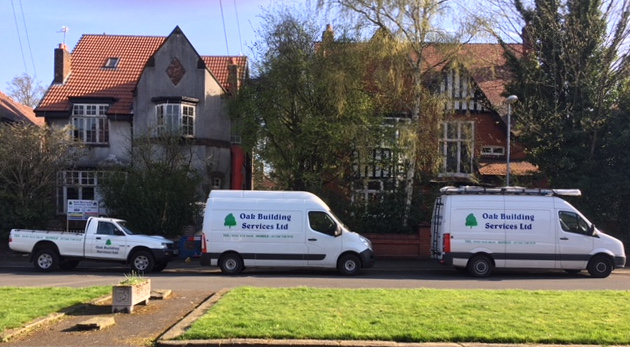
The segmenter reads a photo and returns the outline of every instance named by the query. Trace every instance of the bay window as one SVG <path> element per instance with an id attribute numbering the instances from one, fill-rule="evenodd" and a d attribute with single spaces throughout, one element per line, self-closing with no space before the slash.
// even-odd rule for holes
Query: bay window
<path id="1" fill-rule="evenodd" d="M 157 131 L 157 135 L 172 134 L 178 134 L 187 137 L 194 137 L 195 105 L 183 103 L 163 103 L 156 105 Z"/>

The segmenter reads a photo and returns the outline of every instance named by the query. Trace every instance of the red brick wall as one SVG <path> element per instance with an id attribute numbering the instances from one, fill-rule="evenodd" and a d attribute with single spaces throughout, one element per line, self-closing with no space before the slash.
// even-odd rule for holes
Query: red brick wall
<path id="1" fill-rule="evenodd" d="M 405 259 L 430 259 L 430 253 L 431 239 L 430 230 L 430 226 L 420 226 L 417 234 L 362 234 L 372 242 L 374 252 L 376 258 Z"/>

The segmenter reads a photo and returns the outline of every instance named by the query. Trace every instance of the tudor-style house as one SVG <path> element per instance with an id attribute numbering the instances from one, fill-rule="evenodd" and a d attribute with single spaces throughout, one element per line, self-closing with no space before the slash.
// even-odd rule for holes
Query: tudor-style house
<path id="1" fill-rule="evenodd" d="M 504 95 L 505 87 L 511 77 L 507 70 L 503 47 L 498 44 L 463 44 L 456 57 L 467 64 L 453 64 L 430 48 L 426 50 L 423 59 L 429 67 L 433 65 L 436 87 L 434 91 L 443 102 L 443 115 L 435 145 L 440 153 L 441 162 L 438 176 L 431 179 L 437 186 L 450 185 L 473 185 L 496 186 L 505 185 L 507 167 L 507 115 L 508 109 Z M 405 152 L 396 152 L 396 145 L 401 127 L 409 126 L 413 122 L 427 122 L 421 113 L 418 120 L 413 118 L 409 110 L 401 110 L 398 114 L 385 116 L 383 128 L 389 139 L 372 149 L 371 158 L 358 158 L 355 168 L 359 182 L 355 187 L 354 201 L 361 202 L 374 201 L 380 195 L 404 184 L 407 174 Z M 538 168 L 525 160 L 525 152 L 517 142 L 512 141 L 510 148 L 510 164 L 511 184 L 530 182 Z M 506 48 L 519 52 L 524 48 L 522 44 L 511 44 Z M 514 118 L 511 118 L 511 135 L 514 140 Z"/>
<path id="2" fill-rule="evenodd" d="M 65 213 L 67 199 L 100 200 L 97 187 L 106 167 L 113 163 L 127 165 L 131 164 L 130 148 L 132 139 L 141 136 L 158 136 L 166 132 L 175 132 L 192 143 L 193 165 L 202 175 L 205 187 L 212 189 L 251 189 L 251 175 L 247 158 L 235 139 L 226 105 L 229 98 L 236 93 L 244 80 L 249 77 L 247 58 L 242 56 L 200 56 L 180 28 L 176 27 L 168 36 L 94 35 L 83 35 L 71 53 L 63 43 L 54 51 L 54 80 L 34 113 L 52 127 L 73 126 L 73 136 L 88 147 L 89 156 L 74 168 L 60 173 L 56 200 L 58 213 Z"/>

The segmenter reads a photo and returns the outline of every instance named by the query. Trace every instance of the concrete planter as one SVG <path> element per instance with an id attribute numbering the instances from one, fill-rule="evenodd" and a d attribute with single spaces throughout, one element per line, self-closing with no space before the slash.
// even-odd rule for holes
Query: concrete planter
<path id="1" fill-rule="evenodd" d="M 131 313 L 135 304 L 142 303 L 147 305 L 151 296 L 151 286 L 150 279 L 143 279 L 142 282 L 135 284 L 119 284 L 113 286 L 112 299 L 112 313 L 121 312 Z"/>

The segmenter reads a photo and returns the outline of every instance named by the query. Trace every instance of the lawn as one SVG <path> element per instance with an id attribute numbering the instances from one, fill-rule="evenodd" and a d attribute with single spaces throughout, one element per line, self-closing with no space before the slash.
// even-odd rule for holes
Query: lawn
<path id="1" fill-rule="evenodd" d="M 230 291 L 184 334 L 180 339 L 253 338 L 351 340 L 379 340 L 405 342 L 468 342 L 501 343 L 591 344 L 630 344 L 630 291 L 535 291 L 513 290 L 353 289 L 270 288 L 242 287 Z"/>
<path id="2" fill-rule="evenodd" d="M 99 287 L 74 288 L 54 287 L 54 288 L 20 287 L 0 287 L 0 334 L 6 330 L 20 327 L 37 318 L 44 317 L 50 314 L 72 306 L 77 304 L 89 302 L 97 298 L 111 293 L 111 286 Z"/>

